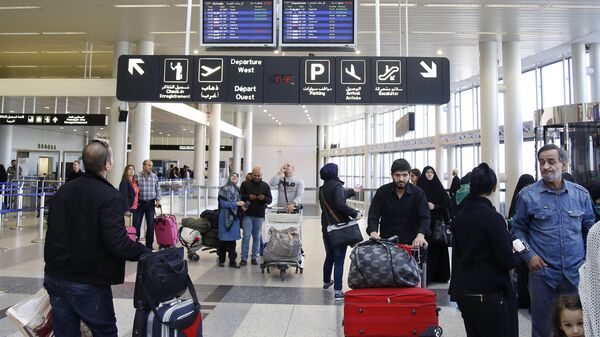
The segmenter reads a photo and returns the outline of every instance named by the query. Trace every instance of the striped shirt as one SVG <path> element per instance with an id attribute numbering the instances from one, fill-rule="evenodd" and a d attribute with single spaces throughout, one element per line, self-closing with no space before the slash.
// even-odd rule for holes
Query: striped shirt
<path id="1" fill-rule="evenodd" d="M 160 189 L 157 175 L 151 172 L 146 176 L 143 171 L 136 174 L 136 180 L 138 184 L 140 192 L 139 193 L 139 199 L 145 201 L 154 200 L 160 200 Z"/>

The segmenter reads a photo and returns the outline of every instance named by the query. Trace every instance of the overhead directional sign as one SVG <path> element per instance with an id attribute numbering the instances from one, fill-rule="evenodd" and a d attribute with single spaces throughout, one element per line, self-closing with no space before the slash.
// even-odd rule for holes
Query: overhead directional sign
<path id="1" fill-rule="evenodd" d="M 104 126 L 108 125 L 108 117 L 104 114 L 19 114 L 12 113 L 8 114 L 0 114 L 0 125 L 15 125 L 48 126 Z"/>
<path id="2" fill-rule="evenodd" d="M 272 103 L 286 104 L 446 104 L 450 97 L 449 62 L 447 58 L 427 57 L 280 57 L 240 56 L 172 56 L 122 55 L 118 61 L 117 98 L 122 101 L 161 102 L 241 103 L 252 104 Z"/>

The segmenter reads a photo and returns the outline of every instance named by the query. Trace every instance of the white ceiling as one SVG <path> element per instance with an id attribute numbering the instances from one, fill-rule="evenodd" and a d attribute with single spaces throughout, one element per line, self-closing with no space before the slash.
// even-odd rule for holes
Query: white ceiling
<path id="1" fill-rule="evenodd" d="M 3 0 L 0 4 L 0 78 L 83 78 L 87 67 L 91 63 L 91 77 L 113 77 L 113 47 L 116 41 L 155 41 L 155 54 L 184 54 L 184 36 L 186 16 L 185 0 L 152 0 L 140 1 L 128 0 Z M 571 42 L 600 43 L 600 1 L 488 0 L 484 1 L 464 0 L 453 1 L 437 0 L 381 0 L 381 56 L 443 56 L 450 60 L 453 87 L 462 80 L 478 75 L 478 42 L 484 40 L 498 41 L 500 59 L 501 41 L 520 41 L 524 66 L 567 55 Z M 389 106 L 350 106 L 283 106 L 279 105 L 257 106 L 223 105 L 224 117 L 229 119 L 232 111 L 253 111 L 256 124 L 275 124 L 270 114 L 285 125 L 311 125 L 304 109 L 308 109 L 313 124 L 326 124 L 360 115 L 367 109 L 376 112 L 394 108 Z M 358 0 L 358 48 L 363 56 L 376 56 L 374 0 Z M 228 50 L 206 51 L 199 46 L 199 6 L 193 8 L 191 48 L 201 54 L 274 55 L 272 50 Z M 174 132 L 190 125 L 185 121 L 155 110 L 153 114 L 153 129 L 157 132 Z M 318 55 L 355 55 L 351 52 L 304 51 L 285 53 L 289 56 L 304 55 L 312 52 Z M 69 99 L 69 109 L 87 111 L 87 99 Z M 5 101 L 5 112 L 12 103 L 14 109 L 23 108 L 22 98 Z M 36 111 L 45 106 L 55 109 L 54 98 L 45 103 L 36 98 Z M 152 8 L 118 8 L 113 5 L 163 5 Z M 103 98 L 99 110 L 110 104 L 110 98 Z M 10 9 L 14 7 L 30 6 L 30 9 Z M 58 113 L 65 107 L 59 102 Z"/>

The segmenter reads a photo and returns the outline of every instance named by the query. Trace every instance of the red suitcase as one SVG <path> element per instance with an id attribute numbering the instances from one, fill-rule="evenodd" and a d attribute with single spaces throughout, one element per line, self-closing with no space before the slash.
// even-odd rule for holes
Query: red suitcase
<path id="1" fill-rule="evenodd" d="M 432 291 L 421 288 L 369 288 L 352 290 L 344 293 L 344 333 L 345 337 L 364 336 L 385 336 L 404 337 L 427 336 L 441 336 L 442 331 L 438 326 L 438 311 L 436 305 L 436 294 Z"/>
<path id="2" fill-rule="evenodd" d="M 163 214 L 161 206 L 159 208 L 161 214 L 156 217 L 154 221 L 154 228 L 156 236 L 156 240 L 160 248 L 174 247 L 178 242 L 178 226 L 174 215 L 167 214 Z"/>

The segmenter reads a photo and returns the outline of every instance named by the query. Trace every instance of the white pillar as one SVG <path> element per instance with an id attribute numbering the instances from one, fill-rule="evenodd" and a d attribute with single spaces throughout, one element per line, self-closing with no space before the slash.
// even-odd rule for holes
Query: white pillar
<path id="1" fill-rule="evenodd" d="M 253 111 L 247 111 L 246 114 L 244 128 L 244 159 L 243 172 L 246 174 L 252 171 L 252 154 L 253 132 Z"/>
<path id="2" fill-rule="evenodd" d="M 206 143 L 206 125 L 202 124 L 195 124 L 194 137 L 194 178 L 200 186 L 205 184 L 205 165 L 206 157 L 205 153 Z M 206 112 L 206 109 L 202 109 L 203 112 Z"/>
<path id="3" fill-rule="evenodd" d="M 504 42 L 502 47 L 504 79 L 504 84 L 506 88 L 504 95 L 504 110 L 505 120 L 504 131 L 505 155 L 506 191 L 505 198 L 506 212 L 508 212 L 513 194 L 518 180 L 522 173 L 522 154 L 523 132 L 521 106 L 521 65 L 520 42 Z"/>
<path id="4" fill-rule="evenodd" d="M 320 126 L 317 126 L 317 134 L 318 138 L 317 139 L 318 157 L 317 172 L 316 177 L 317 177 L 315 186 L 319 186 L 319 179 L 320 179 L 319 175 L 319 171 L 324 165 L 324 159 L 325 159 L 322 152 L 325 148 L 325 130 L 326 126 L 322 125 L 318 125 Z"/>
<path id="5" fill-rule="evenodd" d="M 221 146 L 220 137 L 221 109 L 221 104 L 213 104 L 209 106 L 210 110 L 210 115 L 209 119 L 210 127 L 209 151 L 208 170 L 208 186 L 210 187 L 209 196 L 217 197 L 217 190 L 213 188 L 220 185 L 219 178 L 220 144 Z"/>
<path id="6" fill-rule="evenodd" d="M 234 137 L 233 142 L 233 171 L 241 175 L 239 177 L 244 177 L 247 172 L 242 172 L 241 162 L 242 154 L 242 139 L 239 137 Z M 243 127 L 243 115 L 241 111 L 236 111 L 234 114 L 234 122 L 236 127 L 242 129 Z"/>
<path id="7" fill-rule="evenodd" d="M 454 105 L 454 93 L 451 92 L 449 101 L 447 105 L 446 124 L 446 133 L 451 133 L 455 132 L 454 116 L 455 112 Z M 446 155 L 447 173 L 449 178 L 447 187 L 449 188 L 451 183 L 452 174 L 452 170 L 457 167 L 455 160 L 455 154 L 456 152 L 454 144 L 447 147 Z M 463 172 L 459 172 L 459 175 L 464 175 Z"/>
<path id="8" fill-rule="evenodd" d="M 13 141 L 13 130 L 14 126 L 10 125 L 6 125 L 4 126 L 0 126 L 0 164 L 4 165 L 5 169 L 8 169 L 10 166 Z"/>
<path id="9" fill-rule="evenodd" d="M 117 187 L 120 183 L 124 167 L 128 164 L 127 159 L 128 122 L 118 122 L 119 109 L 128 110 L 127 102 L 121 102 L 114 97 L 111 106 L 109 124 L 109 140 L 113 153 L 113 159 L 112 168 L 108 174 L 108 181 L 112 184 Z M 117 71 L 118 59 L 120 55 L 130 54 L 130 43 L 127 41 L 116 41 L 113 57 L 113 78 L 117 78 Z M 138 171 L 142 169 L 141 163 L 132 163 Z M 90 134 L 90 139 L 95 139 L 96 135 Z"/>
<path id="10" fill-rule="evenodd" d="M 443 150 L 440 137 L 442 133 L 443 119 L 443 106 L 438 104 L 435 108 L 435 135 L 434 139 L 435 153 L 435 169 L 439 176 L 440 181 L 443 183 L 444 179 L 444 175 L 445 169 L 444 165 Z"/>
<path id="11" fill-rule="evenodd" d="M 368 146 L 371 142 L 373 137 L 372 127 L 373 123 L 373 113 L 365 113 L 364 128 L 364 137 L 365 135 L 364 144 L 364 165 L 363 169 L 364 175 L 364 180 L 363 187 L 368 188 L 373 187 L 374 174 L 373 169 L 370 164 L 371 164 L 371 154 L 368 150 Z M 345 171 L 344 174 L 348 174 Z"/>
<path id="12" fill-rule="evenodd" d="M 591 76 L 591 102 L 600 102 L 600 43 L 595 43 L 590 45 L 590 65 L 593 69 L 593 72 Z"/>
<path id="13" fill-rule="evenodd" d="M 141 167 L 144 160 L 150 159 L 151 118 L 151 105 L 148 103 L 138 103 L 136 108 L 133 112 L 135 122 L 132 126 L 132 137 L 131 141 L 132 147 L 129 162 L 137 167 Z M 137 53 L 143 55 L 153 55 L 154 51 L 154 42 L 148 41 L 141 41 L 137 43 Z"/>
<path id="14" fill-rule="evenodd" d="M 573 97 L 573 103 L 582 103 L 587 102 L 586 91 L 586 75 L 585 52 L 585 44 L 581 43 L 575 43 L 571 45 L 572 57 L 572 69 Z"/>
<path id="15" fill-rule="evenodd" d="M 486 163 L 498 174 L 498 149 L 499 143 L 497 98 L 498 86 L 497 82 L 498 78 L 497 65 L 497 52 L 496 41 L 479 41 L 480 63 L 480 98 L 481 102 L 480 106 L 481 136 L 481 161 Z M 498 208 L 499 204 L 499 194 L 495 192 L 493 200 L 494 205 Z"/>

